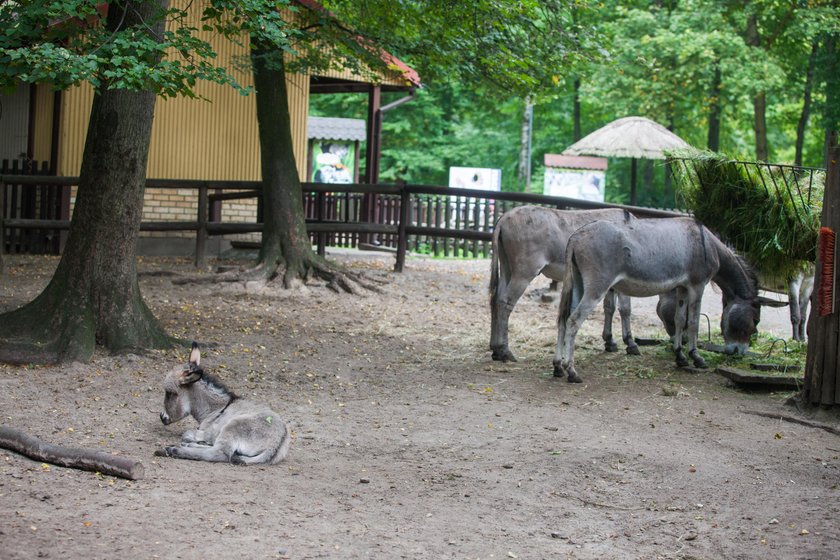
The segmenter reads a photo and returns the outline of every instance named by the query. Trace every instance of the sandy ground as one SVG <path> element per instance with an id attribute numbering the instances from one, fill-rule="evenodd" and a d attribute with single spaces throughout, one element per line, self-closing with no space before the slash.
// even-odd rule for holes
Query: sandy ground
<path id="1" fill-rule="evenodd" d="M 514 312 L 511 335 L 519 363 L 493 363 L 489 354 L 488 261 L 444 261 L 411 257 L 404 275 L 391 274 L 392 257 L 349 252 L 335 257 L 351 268 L 388 281 L 380 294 L 359 297 L 333 294 L 320 285 L 287 294 L 248 294 L 238 287 L 175 286 L 165 271 L 191 275 L 189 263 L 171 260 L 143 260 L 141 286 L 152 309 L 173 334 L 208 343 L 202 364 L 241 395 L 269 404 L 284 417 L 295 435 L 287 461 L 272 467 L 240 467 L 154 457 L 154 450 L 176 442 L 193 420 L 166 427 L 160 421 L 163 373 L 186 359 L 185 349 L 117 357 L 97 355 L 91 363 L 46 367 L 0 366 L 0 421 L 54 444 L 104 451 L 143 461 L 146 477 L 135 482 L 41 463 L 0 449 L 0 558 L 59 558 L 352 558 L 813 559 L 840 557 L 840 437 L 821 429 L 755 415 L 755 411 L 797 416 L 780 393 L 740 391 L 714 372 L 692 373 L 676 369 L 666 347 L 644 347 L 641 358 L 601 352 L 599 320 L 589 320 L 579 341 L 577 364 L 585 383 L 574 386 L 550 376 L 556 310 L 538 298 L 546 283 L 538 280 Z M 0 277 L 0 312 L 32 299 L 48 280 L 56 261 L 13 256 L 10 276 Z M 635 302 L 635 334 L 664 337 L 649 302 Z M 786 309 L 764 314 L 761 327 L 787 337 Z M 706 298 L 713 326 L 718 322 L 713 294 Z"/>

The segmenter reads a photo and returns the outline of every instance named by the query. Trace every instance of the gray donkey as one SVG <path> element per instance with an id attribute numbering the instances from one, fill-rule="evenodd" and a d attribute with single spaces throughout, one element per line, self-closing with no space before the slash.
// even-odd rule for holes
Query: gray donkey
<path id="1" fill-rule="evenodd" d="M 219 380 L 203 371 L 200 366 L 200 349 L 194 341 L 187 365 L 177 367 L 168 373 L 164 382 L 165 397 L 164 411 L 159 414 L 164 426 L 176 422 L 191 414 L 199 423 L 198 429 L 185 431 L 180 444 L 156 451 L 155 455 L 186 459 L 239 464 L 275 464 L 286 456 L 290 441 L 290 434 L 285 424 L 277 414 L 267 407 L 238 397 L 224 386 Z"/>

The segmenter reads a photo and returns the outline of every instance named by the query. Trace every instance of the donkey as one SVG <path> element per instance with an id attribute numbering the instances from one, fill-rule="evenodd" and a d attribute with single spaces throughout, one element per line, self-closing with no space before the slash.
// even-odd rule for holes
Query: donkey
<path id="1" fill-rule="evenodd" d="M 683 329 L 687 332 L 688 354 L 696 367 L 705 367 L 705 362 L 698 352 L 696 346 L 701 300 L 706 284 L 712 279 L 721 288 L 725 299 L 722 322 L 725 340 L 735 352 L 744 353 L 760 319 L 760 308 L 756 276 L 745 260 L 738 256 L 701 224 L 692 218 L 664 218 L 656 220 L 638 220 L 628 223 L 594 222 L 582 227 L 569 238 L 566 254 L 566 268 L 558 317 L 558 334 L 554 365 L 554 376 L 561 377 L 568 375 L 568 382 L 582 382 L 574 367 L 574 344 L 577 331 L 598 302 L 612 288 L 633 297 L 647 297 L 674 291 L 676 297 L 673 344 L 677 366 L 684 367 L 690 365 L 683 351 Z"/>
<path id="2" fill-rule="evenodd" d="M 155 455 L 186 459 L 239 464 L 275 464 L 282 460 L 288 452 L 290 437 L 288 429 L 277 413 L 267 407 L 238 397 L 213 376 L 206 374 L 200 366 L 200 351 L 198 345 L 193 342 L 188 364 L 171 370 L 167 375 L 164 382 L 165 395 L 164 410 L 159 414 L 164 426 L 176 422 L 191 414 L 199 423 L 198 429 L 187 430 L 182 436 L 180 445 L 156 451 Z"/>
<path id="3" fill-rule="evenodd" d="M 515 208 L 505 213 L 498 221 L 494 230 L 489 290 L 491 299 L 491 337 L 490 344 L 493 359 L 500 361 L 516 361 L 514 354 L 510 351 L 508 340 L 509 318 L 516 304 L 532 280 L 541 273 L 555 282 L 564 280 L 566 245 L 571 234 L 583 225 L 598 220 L 620 222 L 636 219 L 624 209 L 572 210 L 559 210 L 536 206 L 527 205 Z M 627 347 L 627 353 L 636 355 L 640 353 L 631 333 L 630 324 L 631 305 L 629 297 L 617 294 L 622 328 L 622 337 Z M 605 322 L 602 335 L 606 350 L 614 352 L 617 348 L 612 335 L 612 320 L 615 310 L 616 293 L 609 291 L 604 299 Z"/>

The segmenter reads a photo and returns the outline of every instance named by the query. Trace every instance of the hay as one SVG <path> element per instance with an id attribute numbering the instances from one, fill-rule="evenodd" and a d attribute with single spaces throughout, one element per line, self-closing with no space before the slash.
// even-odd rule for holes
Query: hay
<path id="1" fill-rule="evenodd" d="M 825 178 L 823 173 L 814 173 L 812 185 L 809 174 L 795 168 L 733 161 L 720 154 L 690 150 L 670 153 L 675 174 L 678 195 L 687 208 L 703 223 L 743 255 L 760 270 L 787 278 L 806 263 L 815 261 Z"/>

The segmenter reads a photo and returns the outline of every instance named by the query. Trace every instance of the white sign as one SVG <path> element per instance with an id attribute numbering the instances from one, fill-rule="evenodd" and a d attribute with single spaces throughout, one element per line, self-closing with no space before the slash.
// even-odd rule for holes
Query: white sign
<path id="1" fill-rule="evenodd" d="M 555 168 L 547 168 L 545 172 L 544 185 L 544 194 L 549 195 L 593 201 L 603 202 L 605 198 L 605 172 L 601 171 Z"/>
<path id="2" fill-rule="evenodd" d="M 497 191 L 501 190 L 501 169 L 483 168 L 450 167 L 449 182 L 449 187 L 454 188 L 462 188 Z"/>

